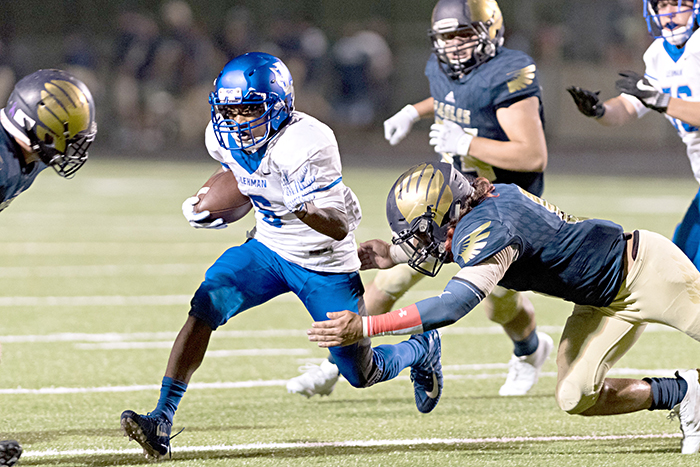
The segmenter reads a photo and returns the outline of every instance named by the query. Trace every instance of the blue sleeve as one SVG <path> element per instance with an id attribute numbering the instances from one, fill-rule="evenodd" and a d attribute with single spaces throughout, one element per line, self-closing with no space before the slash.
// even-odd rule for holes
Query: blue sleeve
<path id="1" fill-rule="evenodd" d="M 454 323 L 470 312 L 485 296 L 482 291 L 471 283 L 462 279 L 454 278 L 449 281 L 444 290 L 440 295 L 436 296 L 417 302 L 416 306 L 420 314 L 423 330 L 426 331 L 450 325 Z"/>

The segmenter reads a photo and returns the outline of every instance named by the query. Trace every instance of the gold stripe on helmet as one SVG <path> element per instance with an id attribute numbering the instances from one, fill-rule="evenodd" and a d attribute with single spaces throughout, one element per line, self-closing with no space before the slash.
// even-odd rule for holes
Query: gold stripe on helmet
<path id="1" fill-rule="evenodd" d="M 403 179 L 397 182 L 394 193 L 397 206 L 399 210 L 409 224 L 416 218 L 424 214 L 429 208 L 436 213 L 434 219 L 437 224 L 441 225 L 444 217 L 448 212 L 453 200 L 453 194 L 450 188 L 445 182 L 445 178 L 443 173 L 430 164 L 420 164 L 413 171 L 404 175 Z"/>
<path id="2" fill-rule="evenodd" d="M 90 123 L 90 107 L 88 97 L 74 84 L 64 80 L 54 80 L 45 84 L 45 89 L 41 91 L 41 102 L 37 110 L 37 114 L 42 125 L 37 125 L 37 135 L 43 142 L 47 134 L 53 138 L 53 143 L 57 151 L 64 154 L 68 141 L 75 137 L 79 132 L 88 130 Z M 67 122 L 68 138 L 64 134 L 64 122 Z"/>

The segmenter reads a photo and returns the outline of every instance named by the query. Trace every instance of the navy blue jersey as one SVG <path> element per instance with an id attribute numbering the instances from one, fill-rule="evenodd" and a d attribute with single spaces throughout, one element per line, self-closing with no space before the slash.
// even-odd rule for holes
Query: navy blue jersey
<path id="1" fill-rule="evenodd" d="M 23 158 L 20 147 L 11 135 L 0 126 L 0 211 L 7 207 L 14 198 L 29 188 L 37 176 L 47 165 L 39 162 L 32 163 L 26 166 L 20 162 L 20 158 Z"/>
<path id="2" fill-rule="evenodd" d="M 565 299 L 581 305 L 606 306 L 614 300 L 621 286 L 625 243 L 623 228 L 610 221 L 595 219 L 581 219 L 568 215 L 546 201 L 533 195 L 514 185 L 497 184 L 494 193 L 495 197 L 487 198 L 459 221 L 454 232 L 452 251 L 455 261 L 462 267 L 476 265 L 512 244 L 518 251 L 518 256 L 499 283 L 503 287 L 519 291 L 530 290 Z"/>
<path id="3" fill-rule="evenodd" d="M 431 96 L 434 100 L 436 122 L 451 120 L 463 127 L 477 130 L 477 136 L 500 141 L 508 141 L 508 138 L 498 122 L 496 111 L 501 108 L 505 108 L 521 100 L 534 96 L 540 100 L 539 115 L 544 125 L 544 119 L 541 92 L 533 59 L 522 52 L 501 47 L 494 57 L 459 79 L 451 79 L 441 70 L 436 56 L 432 54 L 426 65 L 425 73 L 430 83 Z M 514 183 L 534 194 L 541 195 L 543 190 L 543 174 L 539 172 L 517 172 L 494 167 L 470 157 L 465 157 L 468 163 L 464 164 L 457 158 L 453 159 L 455 166 L 464 173 L 476 176 L 483 176 L 493 182 L 502 183 Z"/>

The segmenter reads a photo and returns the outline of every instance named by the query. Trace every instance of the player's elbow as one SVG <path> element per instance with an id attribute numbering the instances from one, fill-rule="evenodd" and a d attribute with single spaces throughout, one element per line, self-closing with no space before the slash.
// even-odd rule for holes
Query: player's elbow
<path id="1" fill-rule="evenodd" d="M 527 158 L 523 158 L 528 161 L 524 170 L 526 172 L 544 172 L 547 166 L 548 160 L 548 155 L 546 147 L 540 148 L 533 148 L 530 150 Z"/>
<path id="2" fill-rule="evenodd" d="M 337 223 L 334 227 L 333 231 L 330 235 L 334 240 L 339 241 L 343 240 L 347 236 L 349 232 L 349 228 L 346 221 L 341 223 Z"/>

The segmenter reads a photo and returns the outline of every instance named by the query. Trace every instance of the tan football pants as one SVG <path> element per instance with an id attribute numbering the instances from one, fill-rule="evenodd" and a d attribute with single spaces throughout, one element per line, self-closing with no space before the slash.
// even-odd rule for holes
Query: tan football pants
<path id="1" fill-rule="evenodd" d="M 669 240 L 658 234 L 640 230 L 637 259 L 629 264 L 627 276 L 615 300 L 608 307 L 599 307 L 575 305 L 572 314 L 568 319 L 562 334 L 557 357 L 558 375 L 555 397 L 560 408 L 572 414 L 581 413 L 596 403 L 607 372 L 632 346 L 638 339 L 648 323 L 660 323 L 677 329 L 700 342 L 700 273 L 682 251 Z M 632 246 L 628 240 L 628 249 Z"/>

